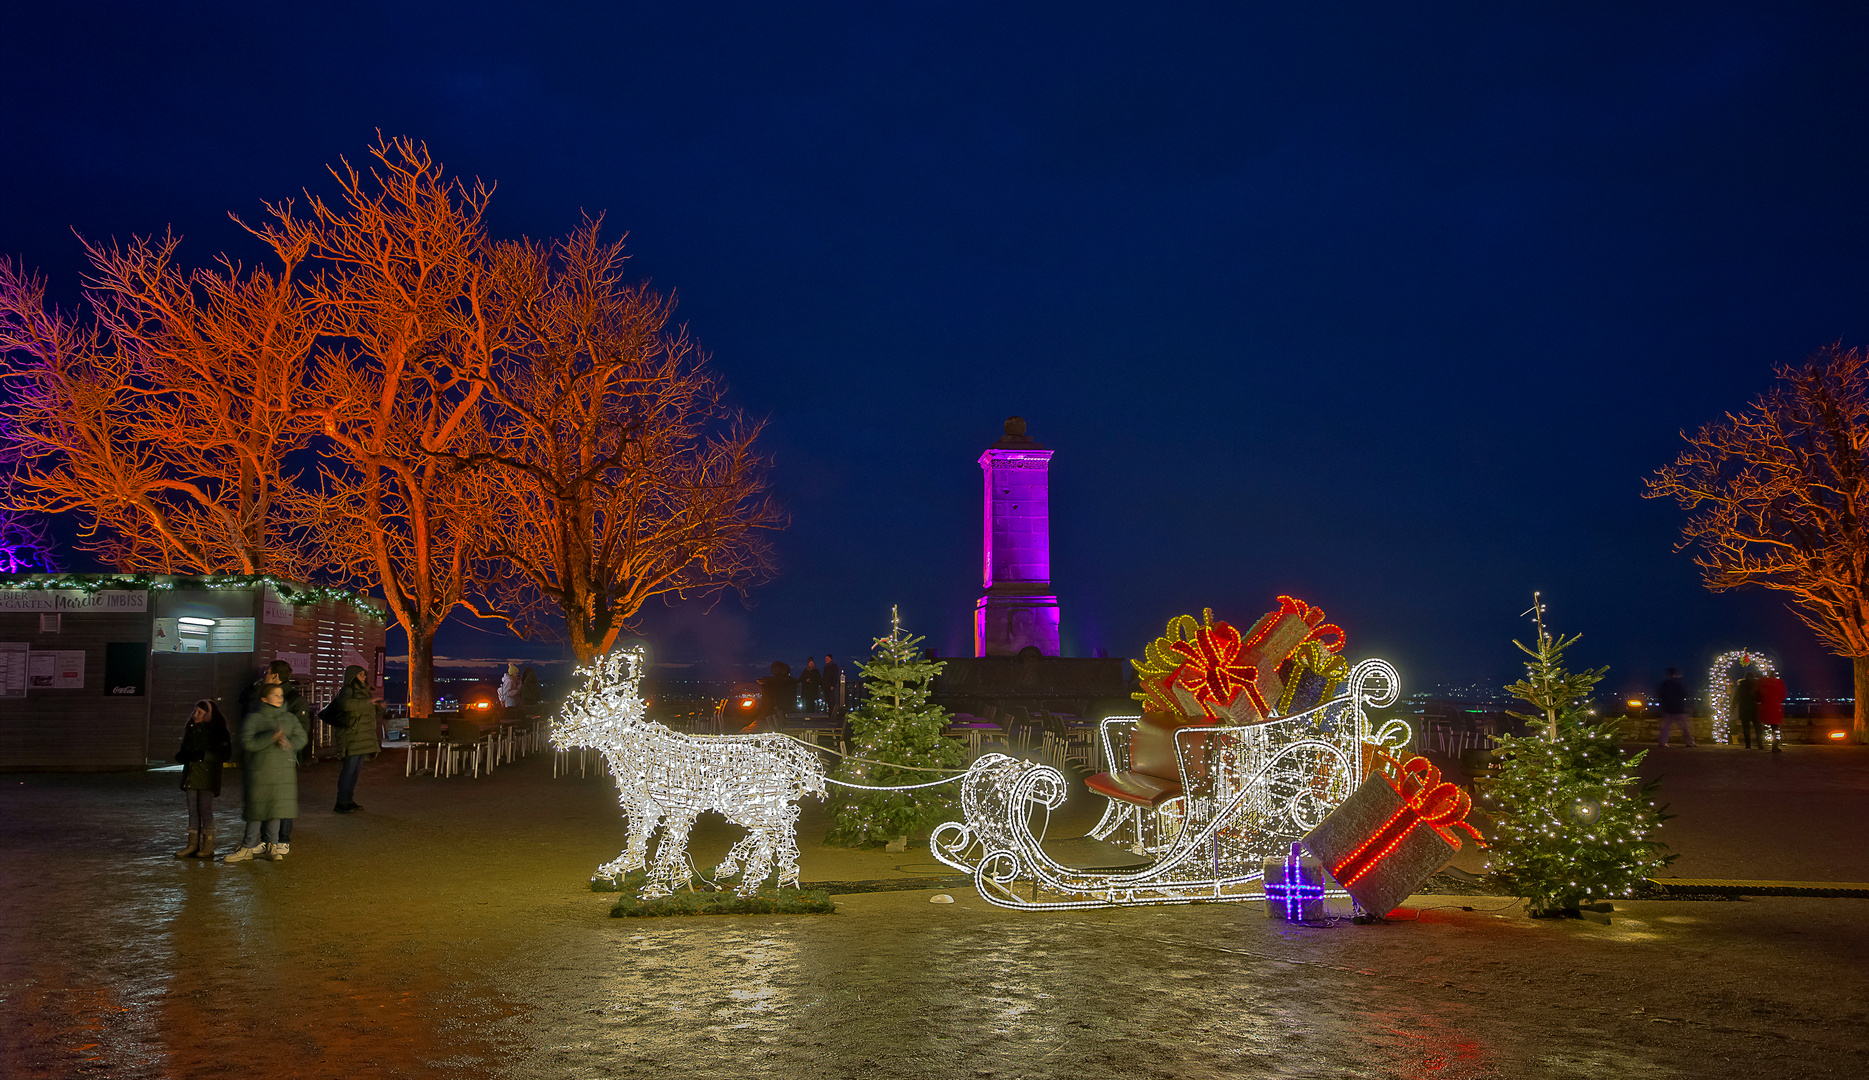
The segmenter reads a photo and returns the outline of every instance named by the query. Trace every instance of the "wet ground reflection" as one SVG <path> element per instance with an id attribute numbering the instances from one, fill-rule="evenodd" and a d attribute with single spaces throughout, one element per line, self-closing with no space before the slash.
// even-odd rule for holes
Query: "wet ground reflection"
<path id="1" fill-rule="evenodd" d="M 1470 1077 L 1497 1075 L 1486 1043 L 1460 1025 L 1466 1003 L 1421 1001 L 1418 993 L 1337 969 L 1135 934 L 1135 912 L 1060 924 L 1011 915 L 957 934 L 955 925 L 910 925 L 922 911 L 900 897 L 884 897 L 867 910 L 832 919 L 765 920 L 758 928 L 680 926 L 633 933 L 608 950 L 603 972 L 553 964 L 522 975 L 534 1000 L 555 999 L 513 1030 L 509 1075 L 765 1075 L 784 1069 L 822 1076 L 1020 1075 L 1337 1076 L 1364 1069 L 1368 1075 Z M 581 1009 L 562 999 L 568 986 L 581 986 L 610 999 Z M 549 1045 L 529 1041 L 525 1032 L 548 1032 Z"/>
<path id="2" fill-rule="evenodd" d="M 582 877 L 615 850 L 614 800 L 606 789 L 527 774 L 524 764 L 480 785 L 409 782 L 377 773 L 368 816 L 308 815 L 286 863 L 219 866 L 170 858 L 180 799 L 141 778 L 42 778 L 0 791 L 0 1076 L 9 1077 L 658 1077 L 1237 1077 L 1559 1078 L 1869 1074 L 1866 935 L 1823 901 L 1651 905 L 1611 927 L 1540 922 L 1443 905 L 1406 924 L 1314 930 L 1289 929 L 1237 904 L 1039 915 L 998 911 L 959 889 L 955 905 L 930 905 L 922 892 L 847 895 L 836 916 L 611 920 Z"/>

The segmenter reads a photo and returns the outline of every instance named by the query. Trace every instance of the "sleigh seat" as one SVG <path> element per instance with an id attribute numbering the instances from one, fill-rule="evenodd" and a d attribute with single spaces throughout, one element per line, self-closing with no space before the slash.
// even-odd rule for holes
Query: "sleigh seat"
<path id="1" fill-rule="evenodd" d="M 1190 784 L 1197 784 L 1205 777 L 1205 735 L 1185 731 L 1201 722 L 1170 714 L 1146 714 L 1135 722 L 1130 734 L 1126 768 L 1090 776 L 1085 782 L 1089 790 L 1117 801 L 1153 809 L 1185 794 Z"/>

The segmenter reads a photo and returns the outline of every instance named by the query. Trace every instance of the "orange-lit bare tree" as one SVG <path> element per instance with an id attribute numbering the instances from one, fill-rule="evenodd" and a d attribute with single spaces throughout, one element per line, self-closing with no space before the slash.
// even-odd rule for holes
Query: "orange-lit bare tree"
<path id="1" fill-rule="evenodd" d="M 448 177 L 420 143 L 397 138 L 377 144 L 367 173 L 346 164 L 332 170 L 340 190 L 335 202 L 310 197 L 303 215 L 287 204 L 271 206 L 273 221 L 258 231 L 280 245 L 302 245 L 321 271 L 306 284 L 328 338 L 313 372 L 302 408 L 316 420 L 332 454 L 315 485 L 306 485 L 295 505 L 312 527 L 318 553 L 339 575 L 379 590 L 409 639 L 409 702 L 412 715 L 428 716 L 433 704 L 433 636 L 456 608 L 468 607 L 475 568 L 491 537 L 485 484 L 439 455 L 484 447 L 482 394 L 501 335 L 491 315 L 483 217 L 490 190 Z"/>
<path id="2" fill-rule="evenodd" d="M 1715 591 L 1757 586 L 1789 594 L 1792 609 L 1831 651 L 1853 662 L 1855 691 L 1854 740 L 1869 741 L 1869 356 L 1835 346 L 1818 351 L 1802 366 L 1780 366 L 1779 383 L 1744 408 L 1687 436 L 1688 449 L 1648 480 L 1646 498 L 1673 498 L 1688 512 L 1680 548 L 1693 548 L 1706 585 Z"/>
<path id="3" fill-rule="evenodd" d="M 0 405 L 0 447 L 13 467 L 10 502 L 15 510 L 80 514 L 88 547 L 122 571 L 301 575 L 307 569 L 302 546 L 287 517 L 280 493 L 291 485 L 286 458 L 306 445 L 308 430 L 293 401 L 316 339 L 307 299 L 294 278 L 305 252 L 299 240 L 270 236 L 279 270 L 246 269 L 223 258 L 219 270 L 184 271 L 175 263 L 176 237 L 117 246 L 86 245 L 95 272 L 88 278 L 89 324 L 45 305 L 45 282 L 0 259 L 0 350 L 6 401 Z"/>
<path id="4" fill-rule="evenodd" d="M 509 336 L 486 384 L 488 448 L 455 456 L 464 473 L 477 473 L 494 483 L 493 503 L 502 517 L 493 554 L 510 569 L 491 589 L 498 602 L 536 628 L 539 614 L 562 618 L 571 647 L 581 664 L 608 650 L 648 600 L 659 596 L 690 598 L 750 587 L 770 574 L 768 533 L 786 520 L 768 493 L 767 460 L 754 449 L 761 427 L 723 405 L 721 382 L 681 330 L 669 327 L 674 300 L 623 279 L 623 244 L 602 242 L 595 220 L 556 244 L 514 243 L 498 245 L 498 309 Z"/>

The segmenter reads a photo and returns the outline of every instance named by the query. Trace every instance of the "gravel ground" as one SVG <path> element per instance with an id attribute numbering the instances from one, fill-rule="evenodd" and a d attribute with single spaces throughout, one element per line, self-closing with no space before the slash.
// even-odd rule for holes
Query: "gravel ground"
<path id="1" fill-rule="evenodd" d="M 526 760 L 483 779 L 405 779 L 395 752 L 366 768 L 359 815 L 333 815 L 334 764 L 305 773 L 299 827 L 289 859 L 230 866 L 169 858 L 185 827 L 176 774 L 0 777 L 0 1072 L 9 1077 L 771 1077 L 1773 1077 L 1869 1076 L 1869 900 L 1629 903 L 1611 923 L 1529 921 L 1514 901 L 1483 897 L 1420 896 L 1408 922 L 1311 930 L 1268 922 L 1254 906 L 1222 905 L 1053 914 L 1002 912 L 957 889 L 955 905 L 931 905 L 924 890 L 840 895 L 837 915 L 618 920 L 585 880 L 622 842 L 613 796 L 601 778 L 552 780 L 548 759 Z M 1650 756 L 1678 817 L 1667 826 L 1680 874 L 1869 881 L 1869 751 L 1794 747 L 1779 758 L 1712 747 Z M 824 817 L 808 803 L 803 864 L 806 879 L 853 881 L 943 873 L 928 857 L 820 848 Z M 734 834 L 718 826 L 697 830 L 697 861 L 722 853 Z M 237 816 L 237 794 L 220 802 L 226 826 Z"/>

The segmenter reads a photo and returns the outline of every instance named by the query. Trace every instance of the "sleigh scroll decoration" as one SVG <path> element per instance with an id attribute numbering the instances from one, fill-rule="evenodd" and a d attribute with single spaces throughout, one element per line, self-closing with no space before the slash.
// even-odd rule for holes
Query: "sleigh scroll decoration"
<path id="1" fill-rule="evenodd" d="M 1057 909 L 1262 899 L 1264 860 L 1285 854 L 1361 784 L 1375 760 L 1406 745 L 1413 734 L 1403 721 L 1374 722 L 1367 711 L 1394 703 L 1400 678 L 1388 662 L 1371 658 L 1350 666 L 1342 656 L 1345 633 L 1304 602 L 1280 596 L 1280 606 L 1243 632 L 1205 612 L 1201 620 L 1179 616 L 1135 664 L 1142 679 L 1142 715 L 1105 718 L 1100 731 L 1108 772 L 1089 778 L 1087 788 L 1109 801 L 1091 837 L 1119 842 L 1154 860 L 1141 870 L 1109 872 L 1073 869 L 1048 856 L 1032 826 L 1065 801 L 1068 782 L 1057 768 L 998 754 L 979 757 L 961 782 L 963 821 L 943 823 L 931 835 L 931 852 L 941 862 L 972 875 L 982 897 L 1003 907 Z"/>

